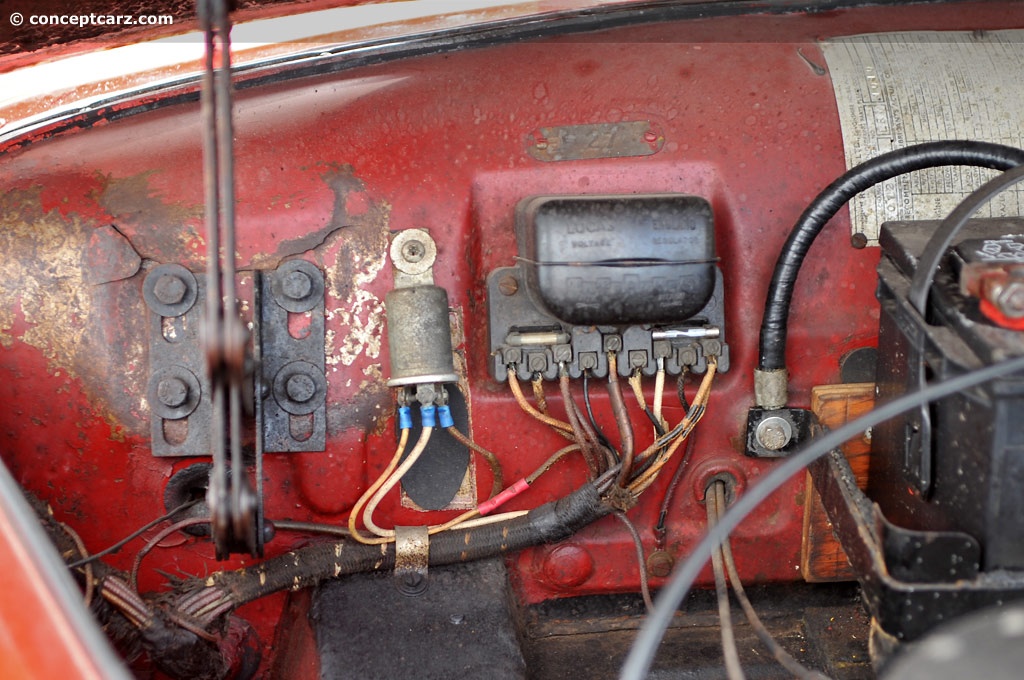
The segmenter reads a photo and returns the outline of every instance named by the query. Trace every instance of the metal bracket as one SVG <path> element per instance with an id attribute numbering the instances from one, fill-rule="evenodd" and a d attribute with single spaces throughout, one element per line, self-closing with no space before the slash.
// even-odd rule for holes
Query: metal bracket
<path id="1" fill-rule="evenodd" d="M 254 304 L 255 355 L 262 368 L 257 392 L 262 398 L 257 409 L 257 429 L 262 432 L 263 451 L 272 452 L 324 451 L 326 440 L 326 390 L 324 339 L 324 275 L 314 264 L 301 260 L 291 260 L 270 272 L 256 272 Z M 205 312 L 206 279 L 177 264 L 163 264 L 154 268 L 143 281 L 143 296 L 150 313 L 150 377 L 146 396 L 150 407 L 152 452 L 155 457 L 211 455 L 212 400 L 200 335 Z"/>
<path id="2" fill-rule="evenodd" d="M 259 394 L 263 401 L 263 434 L 264 450 L 268 452 L 293 452 L 324 451 L 326 446 L 326 400 L 327 384 L 325 375 L 324 274 L 313 264 L 303 260 L 291 260 L 261 277 L 260 290 L 262 303 L 259 307 L 259 340 L 262 357 L 262 375 Z"/>
<path id="3" fill-rule="evenodd" d="M 755 458 L 781 458 L 789 455 L 799 448 L 801 444 L 810 438 L 810 429 L 815 417 L 809 410 L 790 408 L 769 410 L 753 407 L 748 412 L 746 432 L 746 455 Z"/>
<path id="4" fill-rule="evenodd" d="M 212 414 L 209 386 L 206 377 L 205 361 L 199 341 L 202 307 L 196 302 L 205 299 L 205 283 L 183 266 L 176 264 L 162 264 L 150 271 L 143 283 L 143 297 L 150 311 L 150 378 L 147 390 L 147 398 L 151 411 L 151 447 L 153 455 L 160 457 L 210 455 L 210 425 Z"/>
<path id="5" fill-rule="evenodd" d="M 411 596 L 419 595 L 426 590 L 427 582 L 429 555 L 429 535 L 427 526 L 395 526 L 395 570 L 394 574 L 396 586 L 402 593 Z"/>

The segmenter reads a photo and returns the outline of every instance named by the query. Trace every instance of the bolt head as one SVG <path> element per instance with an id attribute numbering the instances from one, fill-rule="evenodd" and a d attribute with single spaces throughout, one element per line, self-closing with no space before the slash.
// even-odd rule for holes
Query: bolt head
<path id="1" fill-rule="evenodd" d="M 517 279 L 512 276 L 504 276 L 499 282 L 498 287 L 501 294 L 505 296 L 510 296 L 514 295 L 518 292 L 519 284 Z"/>
<path id="2" fill-rule="evenodd" d="M 647 570 L 650 575 L 661 578 L 667 577 L 671 572 L 674 565 L 674 558 L 667 552 L 660 550 L 651 553 L 647 560 Z"/>
<path id="3" fill-rule="evenodd" d="M 187 284 L 179 277 L 173 274 L 163 274 L 156 282 L 153 289 L 153 294 L 156 299 L 163 304 L 168 305 L 176 305 L 184 300 L 187 290 Z"/>
<path id="4" fill-rule="evenodd" d="M 789 443 L 793 436 L 792 427 L 787 421 L 780 417 L 776 416 L 771 416 L 760 422 L 755 431 L 755 435 L 759 443 L 766 449 L 772 451 L 777 451 L 782 449 Z"/>
<path id="5" fill-rule="evenodd" d="M 417 401 L 422 405 L 428 405 L 434 403 L 437 396 L 437 391 L 434 384 L 427 383 L 423 383 L 416 386 L 415 396 Z"/>
<path id="6" fill-rule="evenodd" d="M 285 276 L 281 284 L 281 290 L 284 295 L 292 300 L 302 300 L 309 296 L 313 289 L 313 283 L 308 274 L 302 271 L 292 271 Z"/>
<path id="7" fill-rule="evenodd" d="M 1024 317 L 1024 282 L 1020 281 L 1012 280 L 1002 287 L 995 302 L 997 306 L 1004 315 L 1011 318 L 1020 318 Z"/>
<path id="8" fill-rule="evenodd" d="M 418 263 L 426 256 L 427 250 L 422 241 L 411 239 L 402 245 L 402 255 L 405 260 L 410 263 Z"/>
<path id="9" fill-rule="evenodd" d="M 312 399 L 316 392 L 316 385 L 314 381 L 311 377 L 304 374 L 297 374 L 289 377 L 285 386 L 287 395 L 290 400 L 300 403 L 307 403 Z"/>
<path id="10" fill-rule="evenodd" d="M 547 361 L 545 355 L 535 354 L 531 354 L 528 359 L 528 370 L 532 372 L 544 372 L 547 368 Z"/>
<path id="11" fill-rule="evenodd" d="M 169 408 L 177 408 L 186 403 L 189 395 L 189 389 L 187 383 L 179 378 L 172 377 L 161 380 L 158 384 L 157 389 L 157 396 L 161 404 Z"/>

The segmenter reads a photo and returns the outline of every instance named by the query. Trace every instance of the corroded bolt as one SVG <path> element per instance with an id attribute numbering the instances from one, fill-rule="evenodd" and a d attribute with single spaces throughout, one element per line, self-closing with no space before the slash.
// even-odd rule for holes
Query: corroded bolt
<path id="1" fill-rule="evenodd" d="M 173 274 L 163 274 L 156 282 L 153 289 L 153 294 L 156 299 L 163 304 L 168 305 L 174 305 L 180 303 L 185 297 L 187 290 L 187 284 L 179 277 Z"/>
<path id="2" fill-rule="evenodd" d="M 157 396 L 161 404 L 169 408 L 176 408 L 182 406 L 187 401 L 189 394 L 189 389 L 187 383 L 179 378 L 173 377 L 161 379 L 157 387 Z"/>
<path id="3" fill-rule="evenodd" d="M 296 374 L 289 377 L 286 382 L 286 393 L 289 399 L 298 403 L 306 403 L 316 394 L 316 385 L 314 381 L 311 377 L 304 374 Z"/>
<path id="4" fill-rule="evenodd" d="M 662 578 L 667 577 L 671 572 L 674 565 L 674 559 L 669 553 L 662 550 L 658 550 L 651 553 L 647 560 L 647 571 L 652 576 Z"/>
<path id="5" fill-rule="evenodd" d="M 282 282 L 281 289 L 282 293 L 291 300 L 302 300 L 309 296 L 312 291 L 313 283 L 308 274 L 302 271 L 292 271 L 285 276 Z"/>
<path id="6" fill-rule="evenodd" d="M 1014 280 L 1009 280 L 1002 288 L 999 292 L 995 303 L 998 309 L 1006 316 L 1012 318 L 1020 318 L 1024 317 L 1024 281 Z"/>
<path id="7" fill-rule="evenodd" d="M 410 239 L 402 245 L 402 256 L 408 263 L 416 263 L 421 261 L 426 255 L 427 249 L 420 240 Z"/>
<path id="8" fill-rule="evenodd" d="M 500 293 L 505 296 L 510 296 L 514 295 L 518 292 L 519 284 L 516 278 L 512 276 L 505 276 L 498 282 L 498 288 Z"/>
<path id="9" fill-rule="evenodd" d="M 781 418 L 776 416 L 772 416 L 762 421 L 757 427 L 755 433 L 758 442 L 766 449 L 772 451 L 777 451 L 783 448 L 788 444 L 792 437 L 792 429 L 788 422 Z"/>

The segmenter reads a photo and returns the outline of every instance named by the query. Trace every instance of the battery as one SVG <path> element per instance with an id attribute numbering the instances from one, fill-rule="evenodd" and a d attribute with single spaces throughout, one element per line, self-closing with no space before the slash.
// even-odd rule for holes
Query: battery
<path id="1" fill-rule="evenodd" d="M 887 520 L 900 527 L 918 531 L 963 532 L 981 544 L 981 570 L 1024 570 L 1024 421 L 1024 375 L 1006 375 L 986 385 L 951 396 L 873 428 L 868 494 L 878 505 Z M 881 304 L 877 390 L 879 402 L 888 401 L 920 386 L 1024 353 L 1024 333 L 997 325 L 982 312 L 980 299 L 966 293 L 961 280 L 971 270 L 977 276 L 975 251 L 1006 242 L 1008 235 L 1024 234 L 1024 221 L 1018 218 L 972 219 L 946 254 L 932 285 L 927 313 L 923 318 L 906 298 L 921 253 L 940 222 L 931 221 L 885 223 L 879 237 L 883 255 L 879 266 L 878 298 Z"/>

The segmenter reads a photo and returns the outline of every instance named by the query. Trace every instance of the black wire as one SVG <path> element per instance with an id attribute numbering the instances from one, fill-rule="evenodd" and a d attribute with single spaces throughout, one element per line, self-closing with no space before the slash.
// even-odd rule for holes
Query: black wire
<path id="1" fill-rule="evenodd" d="M 804 259 L 817 236 L 836 213 L 855 195 L 881 182 L 909 172 L 932 167 L 959 165 L 984 167 L 1004 171 L 1024 163 L 1024 151 L 1009 146 L 980 142 L 950 140 L 915 145 L 877 156 L 852 168 L 819 193 L 798 219 L 780 253 L 773 274 L 765 304 L 765 309 L 760 331 L 758 368 L 762 370 L 784 369 L 789 310 L 795 283 Z"/>
<path id="2" fill-rule="evenodd" d="M 645 405 L 644 407 L 644 411 L 646 415 L 651 422 L 655 430 L 658 437 L 663 437 L 665 433 L 664 427 L 649 407 Z"/>
<path id="3" fill-rule="evenodd" d="M 930 284 L 941 259 L 955 236 L 978 210 L 998 194 L 1024 179 L 1024 164 L 992 179 L 973 192 L 958 205 L 943 221 L 930 238 L 920 257 L 912 280 L 908 299 L 922 316 L 926 316 L 926 308 Z"/>
<path id="4" fill-rule="evenodd" d="M 583 371 L 583 394 L 585 407 L 588 419 L 598 439 L 598 443 L 602 446 L 612 451 L 616 458 L 620 458 L 619 453 L 611 444 L 609 439 L 605 435 L 597 423 L 593 412 L 590 398 L 588 377 L 589 373 L 589 369 Z"/>
<path id="5" fill-rule="evenodd" d="M 102 550 L 87 557 L 68 564 L 68 569 L 73 569 L 84 565 L 107 555 L 117 552 L 128 543 L 138 537 L 145 532 L 162 522 L 170 519 L 180 512 L 187 509 L 200 502 L 200 499 L 195 499 L 182 504 L 138 529 L 116 543 Z"/>
<path id="6" fill-rule="evenodd" d="M 678 465 L 665 492 L 660 509 L 657 523 L 654 529 L 656 537 L 662 540 L 667 530 L 666 521 L 673 496 L 682 478 L 684 472 L 695 449 L 696 431 L 689 435 L 684 452 L 683 456 Z"/>
<path id="7" fill-rule="evenodd" d="M 783 461 L 739 499 L 721 518 L 720 522 L 706 534 L 693 550 L 688 558 L 677 567 L 666 587 L 659 594 L 654 613 L 646 619 L 620 673 L 621 680 L 641 680 L 646 677 L 661 640 L 680 604 L 687 595 L 711 554 L 713 547 L 725 540 L 747 515 L 795 474 L 819 458 L 870 428 L 912 409 L 992 380 L 1024 370 L 1024 357 L 1019 357 L 953 377 L 912 392 L 874 409 L 865 415 L 813 440 Z"/>

